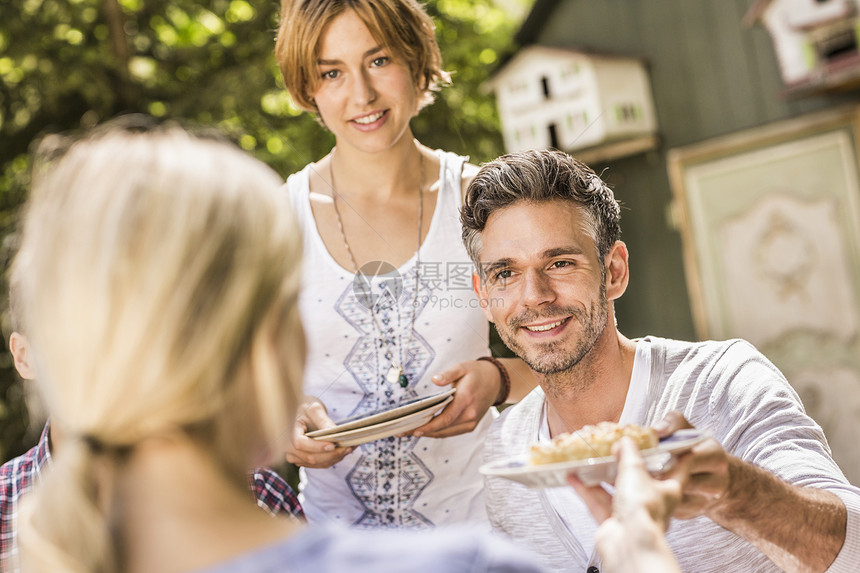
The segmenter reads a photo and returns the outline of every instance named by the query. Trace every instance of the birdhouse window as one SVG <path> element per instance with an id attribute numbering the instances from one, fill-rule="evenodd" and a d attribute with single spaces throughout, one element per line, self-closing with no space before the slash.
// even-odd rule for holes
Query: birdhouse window
<path id="1" fill-rule="evenodd" d="M 856 32 L 853 26 L 849 23 L 845 23 L 838 27 L 832 27 L 826 30 L 821 31 L 825 33 L 817 34 L 813 39 L 815 46 L 815 50 L 821 60 L 825 62 L 832 61 L 842 56 L 856 54 L 858 50 Z"/>
<path id="2" fill-rule="evenodd" d="M 556 124 L 552 123 L 548 126 L 549 137 L 550 143 L 550 147 L 556 149 L 560 149 L 559 143 L 558 139 L 557 128 Z"/>
<path id="3" fill-rule="evenodd" d="M 619 122 L 633 122 L 637 120 L 639 116 L 639 111 L 635 105 L 631 103 L 625 103 L 616 106 L 616 117 Z"/>

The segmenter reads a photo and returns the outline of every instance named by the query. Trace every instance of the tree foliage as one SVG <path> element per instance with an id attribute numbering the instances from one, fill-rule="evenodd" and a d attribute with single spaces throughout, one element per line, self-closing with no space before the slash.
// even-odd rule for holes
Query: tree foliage
<path id="1" fill-rule="evenodd" d="M 181 118 L 221 128 L 240 145 L 285 176 L 327 153 L 333 138 L 309 115 L 296 110 L 282 86 L 273 55 L 279 0 L 4 0 L 0 5 L 0 231 L 7 244 L 28 186 L 32 143 L 42 134 L 85 128 L 123 113 L 142 112 L 165 118 Z M 508 50 L 516 23 L 492 0 L 428 0 L 427 9 L 435 19 L 446 68 L 454 74 L 454 84 L 444 89 L 435 103 L 412 122 L 416 136 L 428 145 L 471 155 L 474 162 L 496 156 L 503 150 L 493 98 L 479 89 L 502 53 Z M 0 460 L 19 454 L 33 435 L 27 436 L 21 388 L 15 381 L 10 358 L 4 353 L 0 362 Z"/>

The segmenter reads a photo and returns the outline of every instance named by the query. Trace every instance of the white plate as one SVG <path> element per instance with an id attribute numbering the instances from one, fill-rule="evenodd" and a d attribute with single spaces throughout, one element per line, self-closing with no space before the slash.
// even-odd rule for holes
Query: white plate
<path id="1" fill-rule="evenodd" d="M 568 486 L 566 476 L 570 473 L 575 473 L 586 486 L 598 485 L 602 482 L 613 483 L 617 468 L 617 461 L 612 457 L 598 457 L 581 460 L 546 464 L 530 465 L 527 455 L 486 463 L 478 470 L 485 475 L 501 477 L 519 482 L 531 488 L 544 488 Z M 658 473 L 663 469 L 673 454 L 683 453 L 710 436 L 709 432 L 693 429 L 678 430 L 672 435 L 661 440 L 657 447 L 641 452 L 648 470 L 653 473 Z"/>
<path id="2" fill-rule="evenodd" d="M 313 437 L 315 440 L 332 442 L 341 447 L 348 447 L 388 437 L 412 430 L 428 422 L 436 413 L 454 399 L 450 394 L 439 403 L 433 403 L 418 411 L 394 419 L 371 425 L 344 431 Z"/>
<path id="3" fill-rule="evenodd" d="M 440 403 L 455 392 L 456 387 L 443 392 L 410 400 L 403 402 L 392 408 L 380 410 L 341 420 L 337 425 L 329 428 L 307 432 L 306 436 L 313 438 L 321 437 L 354 429 L 365 427 L 395 419 Z"/>

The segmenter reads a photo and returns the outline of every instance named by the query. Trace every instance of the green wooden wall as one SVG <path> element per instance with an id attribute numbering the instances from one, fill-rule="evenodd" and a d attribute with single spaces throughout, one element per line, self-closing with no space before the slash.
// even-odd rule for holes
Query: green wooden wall
<path id="1" fill-rule="evenodd" d="M 771 38 L 763 27 L 745 28 L 741 20 L 754 0 L 558 0 L 547 2 L 538 0 L 534 8 L 544 15 L 528 19 L 520 33 L 520 43 L 533 43 L 645 58 L 649 68 L 662 145 L 656 151 L 603 164 L 592 165 L 610 184 L 625 207 L 622 216 L 623 237 L 631 252 L 631 284 L 626 294 L 616 304 L 620 329 L 628 336 L 656 335 L 693 340 L 695 335 L 683 267 L 680 235 L 668 218 L 671 198 L 666 159 L 668 150 L 722 135 L 860 99 L 857 93 L 791 98 L 785 95 Z"/>

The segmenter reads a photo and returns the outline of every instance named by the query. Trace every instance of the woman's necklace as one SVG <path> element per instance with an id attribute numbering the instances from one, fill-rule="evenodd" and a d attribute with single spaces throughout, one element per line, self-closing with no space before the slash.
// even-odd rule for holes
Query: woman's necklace
<path id="1" fill-rule="evenodd" d="M 423 223 L 423 198 L 424 158 L 419 149 L 420 165 L 418 192 L 419 199 L 418 208 L 418 232 L 415 269 L 415 284 L 409 335 L 407 346 L 412 341 L 417 308 L 417 300 L 419 285 L 420 251 Z M 334 184 L 333 161 L 336 148 L 331 151 L 329 167 L 333 204 L 339 231 L 345 247 L 356 274 L 370 288 L 371 283 L 358 266 L 355 257 L 349 244 L 345 233 L 337 199 L 338 195 Z M 399 359 L 396 363 L 390 348 L 386 350 L 385 357 L 390 363 L 385 379 L 390 384 L 398 383 L 403 389 L 409 385 L 409 381 L 403 370 L 403 343 L 399 349 Z M 368 304 L 371 317 L 380 337 L 384 339 L 384 334 L 376 316 L 374 309 L 373 297 L 368 297 Z"/>

